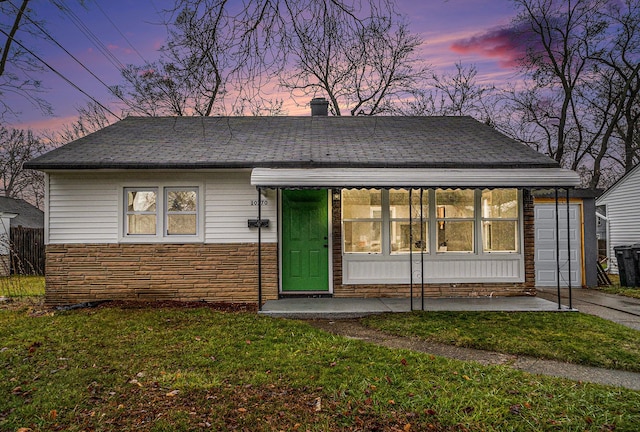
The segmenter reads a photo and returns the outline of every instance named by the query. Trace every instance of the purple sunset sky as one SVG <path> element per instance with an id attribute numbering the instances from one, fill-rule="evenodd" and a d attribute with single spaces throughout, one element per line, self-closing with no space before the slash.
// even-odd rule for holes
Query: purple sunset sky
<path id="1" fill-rule="evenodd" d="M 499 85 L 514 77 L 513 60 L 519 54 L 507 28 L 516 12 L 510 0 L 397 0 L 398 12 L 407 16 L 413 31 L 421 36 L 424 42 L 419 51 L 420 55 L 437 72 L 452 70 L 456 61 L 477 65 L 479 81 Z M 146 60 L 151 61 L 158 57 L 158 48 L 164 43 L 165 31 L 158 11 L 173 5 L 172 0 L 122 0 L 100 1 L 100 7 L 96 7 L 96 0 L 87 0 L 84 8 L 76 1 L 64 1 L 122 64 L 141 64 L 143 61 L 100 10 L 101 8 Z M 106 84 L 113 85 L 121 82 L 118 69 L 112 65 L 71 21 L 48 1 L 33 0 L 31 6 L 46 23 L 47 30 L 69 51 L 79 59 Z M 41 95 L 53 105 L 54 117 L 47 117 L 23 100 L 7 98 L 21 113 L 18 119 L 9 120 L 13 127 L 56 130 L 60 125 L 73 122 L 77 118 L 76 108 L 86 105 L 87 98 L 52 73 L 48 72 L 41 76 L 47 91 Z M 37 53 L 81 88 L 105 105 L 112 106 L 114 98 L 108 94 L 107 89 L 56 46 L 45 41 L 39 41 L 36 45 Z M 289 105 L 284 105 L 289 115 L 308 115 L 308 108 Z"/>

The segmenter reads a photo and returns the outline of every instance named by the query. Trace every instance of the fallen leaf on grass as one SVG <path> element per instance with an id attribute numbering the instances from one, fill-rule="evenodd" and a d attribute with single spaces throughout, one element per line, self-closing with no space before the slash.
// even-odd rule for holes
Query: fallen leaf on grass
<path id="1" fill-rule="evenodd" d="M 32 432 L 32 429 L 31 428 L 21 427 L 16 430 L 16 432 Z"/>
<path id="2" fill-rule="evenodd" d="M 405 428 L 403 428 L 405 432 L 409 432 L 411 428 L 411 424 L 409 423 L 408 423 L 403 427 Z"/>
<path id="3" fill-rule="evenodd" d="M 54 420 L 56 419 L 58 414 L 56 409 L 50 411 L 49 416 L 52 420 Z"/>
<path id="4" fill-rule="evenodd" d="M 128 382 L 131 384 L 138 385 L 140 387 L 142 387 L 142 384 L 136 379 L 132 379 Z"/>
<path id="5" fill-rule="evenodd" d="M 179 390 L 173 390 L 167 393 L 166 394 L 167 397 L 174 397 L 178 395 L 179 394 Z"/>
<path id="6" fill-rule="evenodd" d="M 318 397 L 315 399 L 314 406 L 314 411 L 318 412 L 321 411 L 322 408 L 321 403 L 321 399 L 322 398 Z"/>
<path id="7" fill-rule="evenodd" d="M 245 408 L 241 408 L 243 407 L 237 409 L 237 411 L 241 413 L 246 413 L 247 411 L 247 409 Z"/>
<path id="8" fill-rule="evenodd" d="M 468 406 L 462 409 L 462 411 L 463 413 L 468 414 L 472 413 L 475 409 L 474 407 Z"/>

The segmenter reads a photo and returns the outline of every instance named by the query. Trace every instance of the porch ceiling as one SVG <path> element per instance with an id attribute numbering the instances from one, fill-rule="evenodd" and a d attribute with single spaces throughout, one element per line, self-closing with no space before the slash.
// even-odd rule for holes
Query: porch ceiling
<path id="1" fill-rule="evenodd" d="M 253 168 L 251 178 L 251 184 L 258 187 L 273 188 L 415 188 L 432 188 L 521 187 L 579 187 L 580 181 L 578 174 L 570 170 L 558 168 L 548 168 L 480 169 L 414 168 L 341 168 L 337 169 L 325 168 L 303 169 Z"/>

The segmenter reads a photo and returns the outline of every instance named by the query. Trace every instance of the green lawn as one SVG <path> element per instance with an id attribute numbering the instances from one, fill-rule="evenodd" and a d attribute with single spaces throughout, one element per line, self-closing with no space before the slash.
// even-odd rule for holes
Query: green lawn
<path id="1" fill-rule="evenodd" d="M 22 427 L 34 430 L 159 431 L 202 430 L 299 431 L 386 430 L 483 431 L 521 430 L 636 431 L 640 420 L 640 392 L 531 375 L 503 366 L 489 367 L 402 350 L 393 350 L 324 333 L 302 322 L 273 319 L 249 313 L 223 313 L 204 308 L 119 309 L 111 306 L 91 309 L 33 315 L 26 310 L 0 309 L 0 430 L 14 431 Z M 404 315 L 404 319 L 421 319 L 418 315 Z M 566 318 L 578 314 L 561 314 Z"/>
<path id="2" fill-rule="evenodd" d="M 45 292 L 45 279 L 41 276 L 12 276 L 8 277 L 0 277 L 0 297 L 8 297 L 12 298 L 23 297 L 44 296 Z"/>
<path id="3" fill-rule="evenodd" d="M 396 335 L 415 336 L 429 341 L 479 349 L 551 359 L 580 364 L 640 372 L 640 332 L 594 316 L 579 313 L 539 312 L 524 313 L 488 312 L 415 312 L 404 314 L 389 314 L 368 317 L 362 320 L 363 324 Z"/>
<path id="4" fill-rule="evenodd" d="M 640 288 L 636 287 L 635 288 L 625 287 L 620 286 L 620 280 L 619 275 L 615 274 L 608 274 L 612 284 L 610 286 L 600 287 L 596 288 L 599 290 L 607 293 L 625 296 L 640 299 Z"/>

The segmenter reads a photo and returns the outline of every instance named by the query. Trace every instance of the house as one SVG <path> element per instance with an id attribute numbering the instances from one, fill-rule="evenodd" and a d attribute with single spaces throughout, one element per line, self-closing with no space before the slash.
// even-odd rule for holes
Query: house
<path id="1" fill-rule="evenodd" d="M 18 272 L 16 267 L 23 268 L 28 266 L 30 270 L 36 262 L 23 263 L 23 260 L 16 253 L 16 248 L 23 249 L 20 239 L 12 238 L 12 236 L 21 235 L 24 230 L 42 230 L 44 226 L 44 213 L 38 208 L 23 200 L 6 197 L 0 197 L 0 276 L 6 276 L 12 273 Z M 42 241 L 38 242 L 31 241 L 25 249 L 36 251 L 35 254 L 44 257 L 44 246 Z"/>
<path id="2" fill-rule="evenodd" d="M 596 204 L 599 211 L 602 228 L 600 232 L 605 234 L 609 267 L 608 271 L 614 274 L 618 274 L 618 267 L 613 247 L 640 243 L 640 220 L 638 216 L 640 209 L 640 202 L 638 198 L 640 194 L 640 165 L 636 165 L 633 169 L 629 171 L 597 198 Z"/>
<path id="3" fill-rule="evenodd" d="M 572 188 L 580 182 L 576 173 L 560 168 L 556 162 L 468 117 L 332 117 L 324 115 L 304 117 L 220 117 L 142 118 L 130 117 L 28 162 L 27 167 L 46 172 L 47 303 L 60 304 L 106 299 L 166 299 L 259 303 L 285 296 L 382 297 L 437 296 L 514 296 L 535 294 L 533 188 Z"/>

